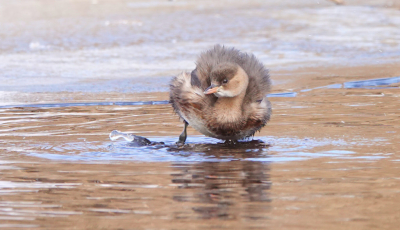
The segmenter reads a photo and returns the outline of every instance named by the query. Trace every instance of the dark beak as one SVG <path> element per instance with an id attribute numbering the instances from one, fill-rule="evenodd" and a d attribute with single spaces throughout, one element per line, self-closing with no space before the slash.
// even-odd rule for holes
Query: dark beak
<path id="1" fill-rule="evenodd" d="M 217 86 L 213 84 L 211 84 L 211 86 L 207 88 L 204 92 L 204 94 L 212 94 L 217 92 L 220 86 Z"/>

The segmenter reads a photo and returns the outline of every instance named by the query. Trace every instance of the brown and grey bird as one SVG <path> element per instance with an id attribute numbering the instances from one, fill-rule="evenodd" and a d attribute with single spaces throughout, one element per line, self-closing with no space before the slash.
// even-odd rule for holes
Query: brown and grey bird
<path id="1" fill-rule="evenodd" d="M 216 45 L 211 49 L 200 54 L 196 64 L 196 68 L 190 73 L 184 72 L 179 75 L 174 77 L 170 85 L 170 101 L 175 111 L 184 121 L 184 129 L 182 133 L 179 137 L 179 143 L 185 143 L 187 135 L 186 128 L 190 125 L 204 135 L 228 141 L 235 141 L 251 137 L 269 121 L 271 113 L 271 106 L 269 101 L 266 96 L 270 89 L 271 84 L 268 71 L 264 66 L 254 55 L 241 52 L 237 49 Z"/>

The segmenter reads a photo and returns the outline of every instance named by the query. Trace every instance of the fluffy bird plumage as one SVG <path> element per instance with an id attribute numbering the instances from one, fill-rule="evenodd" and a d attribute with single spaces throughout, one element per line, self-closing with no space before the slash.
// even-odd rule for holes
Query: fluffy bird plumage
<path id="1" fill-rule="evenodd" d="M 223 46 L 217 45 L 211 49 L 200 54 L 196 62 L 196 68 L 190 73 L 184 72 L 177 76 L 171 81 L 170 88 L 170 101 L 176 113 L 183 119 L 197 130 L 205 135 L 224 140 L 238 140 L 247 138 L 252 136 L 265 125 L 270 118 L 271 112 L 271 106 L 266 96 L 270 90 L 271 84 L 268 71 L 260 61 L 252 54 L 248 54 L 240 51 L 234 48 L 227 48 Z M 237 96 L 218 96 L 224 94 L 206 94 L 204 91 L 214 83 L 231 94 L 232 89 L 244 86 L 245 90 Z M 229 82 L 228 84 L 222 83 L 223 79 L 231 79 L 236 78 L 236 84 Z"/>

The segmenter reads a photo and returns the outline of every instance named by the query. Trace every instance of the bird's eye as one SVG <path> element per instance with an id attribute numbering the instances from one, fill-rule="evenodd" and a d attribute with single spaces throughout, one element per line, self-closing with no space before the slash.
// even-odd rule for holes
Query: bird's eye
<path id="1" fill-rule="evenodd" d="M 229 81 L 226 79 L 225 79 L 221 82 L 225 84 Z"/>

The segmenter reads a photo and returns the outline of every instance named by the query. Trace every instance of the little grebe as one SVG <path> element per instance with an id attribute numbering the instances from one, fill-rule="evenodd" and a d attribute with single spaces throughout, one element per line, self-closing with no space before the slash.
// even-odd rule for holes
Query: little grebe
<path id="1" fill-rule="evenodd" d="M 269 101 L 266 96 L 270 89 L 271 84 L 268 71 L 264 66 L 254 55 L 241 52 L 234 48 L 227 48 L 223 46 L 217 45 L 214 48 L 202 53 L 199 57 L 196 63 L 196 68 L 190 73 L 184 72 L 179 75 L 174 77 L 170 85 L 170 101 L 175 111 L 184 121 L 184 129 L 179 138 L 179 143 L 184 143 L 187 137 L 186 130 L 188 124 L 204 135 L 228 141 L 234 141 L 251 137 L 257 131 L 264 127 L 270 118 L 271 112 L 271 106 Z"/>

